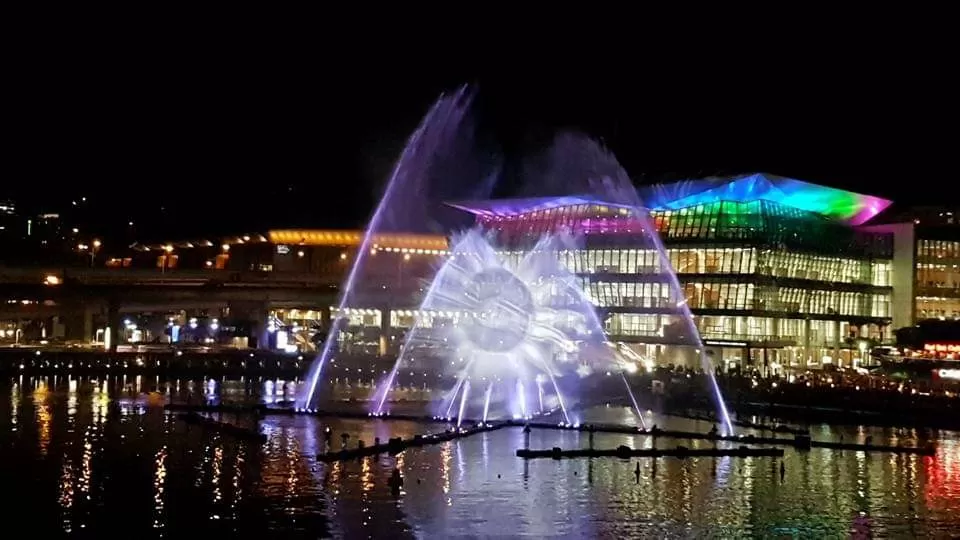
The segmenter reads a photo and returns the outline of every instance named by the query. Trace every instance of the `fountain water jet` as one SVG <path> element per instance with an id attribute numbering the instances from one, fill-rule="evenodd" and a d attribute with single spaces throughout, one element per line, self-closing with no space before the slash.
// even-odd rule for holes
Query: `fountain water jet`
<path id="1" fill-rule="evenodd" d="M 569 424 L 571 423 L 567 411 L 560 389 L 552 373 L 548 371 L 547 372 L 556 393 L 556 397 L 563 416 L 566 423 Z"/>
<path id="2" fill-rule="evenodd" d="M 626 210 L 639 226 L 639 231 L 633 232 L 628 224 L 626 232 L 646 234 L 657 254 L 663 273 L 669 280 L 669 284 L 676 298 L 680 299 L 676 305 L 694 343 L 701 367 L 707 376 L 718 413 L 727 435 L 734 434 L 732 422 L 714 373 L 713 367 L 705 352 L 702 340 L 691 311 L 685 300 L 683 291 L 662 240 L 649 213 L 645 208 L 630 178 L 611 153 L 591 139 L 568 133 L 557 137 L 551 152 L 551 158 L 571 169 L 570 159 L 575 160 L 575 164 L 588 169 L 579 171 L 581 184 L 586 178 L 586 192 L 594 193 L 613 204 Z M 551 172 L 560 172 L 557 176 L 564 177 L 563 172 L 555 169 Z"/>
<path id="3" fill-rule="evenodd" d="M 542 384 L 542 380 L 538 377 L 536 380 L 538 392 L 539 413 L 543 413 L 544 409 L 544 393 Z"/>
<path id="4" fill-rule="evenodd" d="M 366 229 L 358 251 L 345 281 L 339 303 L 337 317 L 346 307 L 348 302 L 360 269 L 366 259 L 372 242 L 372 237 L 378 229 L 381 217 L 391 200 L 398 183 L 404 162 L 416 146 L 419 139 L 436 112 L 439 108 L 440 100 L 430 109 L 419 127 L 415 130 L 394 167 L 384 193 L 373 214 Z M 315 361 L 308 376 L 309 388 L 302 406 L 309 407 L 313 400 L 323 367 L 331 353 L 332 344 L 336 341 L 337 333 L 339 329 L 337 323 L 333 323 L 325 341 L 320 355 Z"/>
<path id="5" fill-rule="evenodd" d="M 446 411 L 443 416 L 448 419 L 452 416 L 450 416 L 452 408 L 456 400 L 456 398 L 464 384 L 466 380 L 466 376 L 459 378 L 457 383 L 448 398 L 447 397 L 448 404 L 446 408 Z"/>
<path id="6" fill-rule="evenodd" d="M 457 420 L 457 428 L 461 427 L 462 422 L 464 418 L 470 387 L 470 382 L 466 381 L 462 389 L 461 397 Z"/>
<path id="7" fill-rule="evenodd" d="M 452 93 L 440 96 L 408 139 L 388 178 L 384 191 L 367 225 L 358 250 L 341 289 L 337 312 L 319 354 L 310 367 L 304 392 L 297 399 L 298 408 L 310 408 L 315 401 L 318 383 L 322 376 L 323 368 L 332 355 L 342 323 L 341 318 L 344 310 L 353 298 L 359 275 L 369 255 L 374 236 L 388 226 L 406 228 L 392 214 L 402 207 L 401 214 L 417 216 L 426 222 L 426 183 L 429 179 L 429 168 L 442 149 L 455 155 L 454 140 L 472 100 L 468 87 L 464 86 Z M 397 204 L 400 196 L 405 196 L 411 200 Z M 492 177 L 481 183 L 488 189 Z M 425 208 L 411 209 L 412 204 L 418 204 Z M 384 397 L 390 388 L 389 384 L 384 387 Z M 377 412 L 382 412 L 381 406 Z"/>
<path id="8" fill-rule="evenodd" d="M 486 424 L 488 417 L 489 410 L 489 406 L 493 388 L 493 381 L 490 381 L 485 392 L 483 409 L 482 422 Z"/>
<path id="9" fill-rule="evenodd" d="M 646 424 L 639 406 L 637 402 L 634 394 L 626 378 L 625 374 L 621 371 L 621 376 L 635 411 L 642 427 L 646 430 Z"/>
<path id="10" fill-rule="evenodd" d="M 517 396 L 519 401 L 520 413 L 521 417 L 525 419 L 529 416 L 527 411 L 526 400 L 526 396 L 525 387 L 522 380 L 518 378 L 516 387 L 517 389 Z"/>

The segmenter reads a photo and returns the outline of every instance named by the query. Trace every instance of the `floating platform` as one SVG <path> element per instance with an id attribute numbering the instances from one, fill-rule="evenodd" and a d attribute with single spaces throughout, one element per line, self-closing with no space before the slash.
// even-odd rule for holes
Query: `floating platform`
<path id="1" fill-rule="evenodd" d="M 231 424 L 218 421 L 201 415 L 195 412 L 186 412 L 178 415 L 178 419 L 188 424 L 194 425 L 198 425 L 205 429 L 231 436 L 241 440 L 263 443 L 267 441 L 267 436 L 253 429 L 245 428 Z"/>
<path id="2" fill-rule="evenodd" d="M 818 441 L 811 441 L 811 447 L 838 450 L 845 450 L 869 452 L 877 452 L 901 454 L 910 454 L 926 456 L 934 456 L 936 453 L 936 446 L 930 445 L 915 447 L 884 445 L 849 443 L 841 443 Z"/>
<path id="3" fill-rule="evenodd" d="M 808 429 L 796 428 L 783 424 L 775 424 L 771 425 L 756 423 L 744 420 L 731 420 L 731 424 L 737 427 L 752 429 L 759 431 L 767 431 L 777 433 L 783 433 L 795 435 L 804 435 L 808 433 Z M 707 422 L 718 423 L 717 419 L 706 416 L 695 415 L 685 416 L 690 419 Z"/>
<path id="4" fill-rule="evenodd" d="M 797 435 L 791 438 L 748 435 L 729 436 L 711 432 L 703 433 L 672 430 L 650 429 L 604 424 L 576 425 L 552 424 L 541 422 L 529 422 L 529 428 L 561 430 L 572 430 L 584 432 L 626 434 L 692 440 L 702 440 L 724 442 L 759 444 L 772 446 L 791 447 L 801 450 L 807 450 L 814 448 L 907 454 L 930 456 L 936 455 L 936 447 L 931 445 L 917 446 L 893 446 L 815 441 L 807 435 Z"/>
<path id="5" fill-rule="evenodd" d="M 557 447 L 547 450 L 517 449 L 516 456 L 525 459 L 540 459 L 545 458 L 558 459 L 608 457 L 627 459 L 634 457 L 660 458 L 665 457 L 687 458 L 704 457 L 781 457 L 785 454 L 782 448 L 752 448 L 744 446 L 732 449 L 692 449 L 682 446 L 678 446 L 672 449 L 633 449 L 626 446 L 621 446 L 615 449 L 589 449 L 563 450 Z"/>
<path id="6" fill-rule="evenodd" d="M 471 428 L 463 428 L 425 435 L 417 435 L 410 439 L 394 438 L 385 443 L 368 446 L 360 445 L 354 448 L 318 454 L 317 459 L 323 462 L 331 462 L 355 459 L 382 454 L 396 455 L 409 448 L 438 444 L 456 439 L 460 439 L 481 433 L 497 430 L 507 426 L 507 424 L 487 424 Z"/>
<path id="7" fill-rule="evenodd" d="M 784 426 L 764 426 L 751 424 L 752 429 L 791 433 L 794 437 L 783 437 L 752 435 L 724 435 L 714 432 L 698 432 L 653 428 L 649 429 L 613 424 L 572 424 L 546 422 L 542 420 L 548 413 L 530 420 L 524 419 L 510 419 L 488 424 L 483 428 L 471 428 L 462 430 L 465 434 L 459 436 L 457 430 L 446 431 L 431 435 L 418 436 L 402 443 L 403 448 L 426 444 L 435 444 L 485 431 L 513 426 L 545 429 L 646 436 L 690 440 L 699 440 L 785 447 L 807 450 L 814 448 L 932 456 L 936 454 L 936 446 L 900 446 L 813 441 L 807 432 Z M 174 411 L 191 411 L 186 414 L 201 418 L 203 422 L 223 425 L 235 430 L 250 431 L 228 424 L 223 424 L 199 415 L 197 412 L 242 414 L 253 413 L 265 415 L 332 417 L 355 419 L 371 419 L 413 422 L 428 424 L 447 424 L 455 422 L 456 418 L 408 414 L 389 414 L 374 415 L 358 411 L 309 410 L 261 405 L 253 406 L 169 404 L 164 409 Z M 384 453 L 399 453 L 402 449 L 395 452 L 385 444 L 362 448 L 357 448 L 344 451 L 352 454 L 339 458 L 340 452 L 331 452 L 320 456 L 331 456 L 329 461 L 334 461 Z M 462 419 L 462 423 L 468 425 L 481 425 L 482 421 L 474 419 Z M 431 441 L 413 443 L 419 437 Z"/>

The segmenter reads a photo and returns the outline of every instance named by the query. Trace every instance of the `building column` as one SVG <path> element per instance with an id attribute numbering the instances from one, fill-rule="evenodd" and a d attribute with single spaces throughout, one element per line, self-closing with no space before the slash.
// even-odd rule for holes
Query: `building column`
<path id="1" fill-rule="evenodd" d="M 262 303 L 254 306 L 248 313 L 252 322 L 251 329 L 251 336 L 256 340 L 255 349 L 262 350 L 270 349 L 270 338 L 269 325 L 267 319 L 270 311 L 266 303 Z"/>
<path id="2" fill-rule="evenodd" d="M 388 355 L 390 342 L 389 337 L 391 328 L 390 321 L 390 316 L 391 310 L 389 306 L 379 308 L 381 312 L 379 355 L 384 356 Z"/>
<path id="3" fill-rule="evenodd" d="M 833 350 L 832 354 L 835 363 L 839 365 L 840 355 L 840 321 L 834 321 L 834 328 L 832 344 L 832 348 Z"/>
<path id="4" fill-rule="evenodd" d="M 327 333 L 331 327 L 331 307 L 327 306 L 320 308 L 320 320 L 321 328 Z"/>
<path id="5" fill-rule="evenodd" d="M 267 318 L 270 312 L 268 302 L 238 302 L 229 304 L 229 308 L 231 317 L 239 321 L 244 321 L 249 324 L 250 330 L 247 336 L 249 347 L 259 349 L 270 349 L 270 342 Z"/>
<path id="6" fill-rule="evenodd" d="M 107 317 L 105 325 L 105 349 L 110 352 L 116 352 L 120 340 L 123 335 L 122 327 L 120 316 L 120 306 L 117 301 L 111 300 L 108 305 L 107 310 Z"/>
<path id="7" fill-rule="evenodd" d="M 809 319 L 805 319 L 803 325 L 803 346 L 802 351 L 803 357 L 801 360 L 801 368 L 805 370 L 808 366 L 811 353 L 810 346 L 811 322 Z"/>
<path id="8" fill-rule="evenodd" d="M 47 337 L 56 337 L 74 341 L 89 341 L 93 335 L 93 320 L 94 310 L 91 305 L 79 302 L 70 302 L 61 306 L 59 313 L 54 319 L 52 331 Z"/>

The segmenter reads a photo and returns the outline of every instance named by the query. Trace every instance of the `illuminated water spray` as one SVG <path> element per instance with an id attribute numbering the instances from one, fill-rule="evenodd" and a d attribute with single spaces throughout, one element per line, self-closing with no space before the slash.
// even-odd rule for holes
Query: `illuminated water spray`
<path id="1" fill-rule="evenodd" d="M 488 385 L 485 393 L 484 400 L 482 420 L 483 423 L 486 423 L 488 418 L 490 401 L 492 393 L 493 387 L 493 380 Z"/>
<path id="2" fill-rule="evenodd" d="M 708 379 L 719 417 L 727 435 L 734 434 L 733 426 L 721 391 L 717 382 L 712 364 L 706 356 L 703 343 L 692 313 L 685 299 L 684 291 L 671 264 L 669 256 L 650 214 L 643 206 L 638 195 L 629 178 L 612 155 L 597 146 L 594 150 L 598 160 L 606 160 L 616 166 L 616 176 L 604 176 L 601 180 L 593 182 L 593 191 L 621 206 L 628 216 L 618 228 L 626 228 L 628 232 L 641 235 L 641 239 L 649 241 L 656 252 L 660 267 L 660 274 L 668 279 L 673 298 L 677 301 L 676 308 L 687 327 L 688 334 L 693 343 L 702 368 Z"/>
<path id="3" fill-rule="evenodd" d="M 452 391 L 446 399 L 447 404 L 445 412 L 443 415 L 446 419 L 451 419 L 451 412 L 455 402 L 456 398 L 467 379 L 464 377 L 459 377 L 457 383 Z M 380 414 L 382 410 L 377 410 L 376 413 Z M 378 405 L 382 408 L 382 400 Z"/>
<path id="4" fill-rule="evenodd" d="M 627 380 L 624 372 L 621 372 L 621 376 L 625 386 L 628 394 L 630 398 L 635 412 L 639 420 L 642 428 L 646 429 L 646 423 L 643 417 L 642 412 L 637 402 L 634 394 Z"/>
<path id="5" fill-rule="evenodd" d="M 528 418 L 527 403 L 525 388 L 522 380 L 518 379 L 516 384 L 517 398 L 519 403 L 520 413 L 521 418 Z"/>
<path id="6" fill-rule="evenodd" d="M 538 393 L 538 402 L 539 408 L 538 410 L 541 414 L 544 410 L 544 392 L 542 382 L 542 378 L 538 377 L 536 380 Z"/>
<path id="7" fill-rule="evenodd" d="M 712 364 L 707 357 L 702 340 L 691 311 L 685 299 L 678 301 L 677 306 L 681 312 L 681 319 L 686 323 L 689 334 L 695 342 L 695 352 L 699 356 L 701 367 L 706 374 L 719 416 L 726 435 L 733 435 L 735 431 L 721 391 L 717 382 Z M 664 273 L 670 281 L 673 290 L 677 296 L 683 296 L 683 290 L 672 266 L 667 252 L 658 234 L 654 231 L 651 235 Z M 654 225 L 647 212 L 637 205 L 633 210 L 642 221 L 646 230 L 655 231 Z"/>
<path id="8" fill-rule="evenodd" d="M 442 365 L 452 365 L 458 382 L 441 403 L 438 415 L 449 419 L 454 408 L 459 406 L 461 422 L 471 407 L 482 408 L 484 421 L 494 415 L 528 417 L 550 410 L 559 410 L 565 422 L 569 423 L 567 391 L 577 388 L 577 380 L 589 373 L 606 371 L 614 365 L 613 355 L 601 354 L 609 348 L 592 346 L 605 339 L 591 303 L 584 297 L 577 278 L 561 266 L 557 254 L 561 250 L 572 248 L 571 239 L 558 235 L 546 235 L 528 249 L 507 254 L 497 252 L 482 231 L 474 228 L 452 239 L 452 254 L 438 270 L 417 313 L 446 313 L 450 324 L 424 325 L 418 319 L 407 334 L 392 373 L 397 372 L 408 357 L 421 354 L 443 354 L 447 360 L 469 358 L 468 364 L 446 361 Z M 472 401 L 467 391 L 469 380 L 491 380 L 485 392 Z M 386 398 L 382 392 L 375 401 L 371 414 L 383 414 Z M 494 394 L 492 380 L 508 381 Z M 585 374 L 579 370 L 584 366 L 590 366 Z"/>
<path id="9" fill-rule="evenodd" d="M 465 415 L 467 401 L 469 393 L 470 385 L 469 381 L 466 381 L 463 387 L 461 395 L 461 399 L 457 419 L 457 427 L 460 427 L 464 418 L 464 413 Z"/>
<path id="10" fill-rule="evenodd" d="M 404 206 L 397 201 L 403 190 L 418 191 L 402 184 L 409 183 L 410 169 L 414 169 L 412 162 L 429 160 L 434 149 L 422 140 L 425 134 L 432 131 L 438 133 L 439 138 L 444 136 L 443 124 L 456 124 L 462 115 L 465 107 L 463 103 L 468 90 L 465 86 L 453 94 L 441 96 L 426 114 L 417 129 L 410 135 L 404 148 L 392 170 L 383 194 L 368 223 L 358 250 L 342 287 L 338 304 L 338 308 L 320 353 L 313 362 L 308 372 L 305 391 L 297 400 L 297 408 L 310 408 L 315 400 L 317 387 L 324 367 L 333 352 L 342 323 L 341 315 L 351 299 L 361 270 L 366 262 L 376 233 L 380 231 L 385 212 L 396 206 Z M 383 390 L 385 396 L 390 388 L 389 383 Z"/>

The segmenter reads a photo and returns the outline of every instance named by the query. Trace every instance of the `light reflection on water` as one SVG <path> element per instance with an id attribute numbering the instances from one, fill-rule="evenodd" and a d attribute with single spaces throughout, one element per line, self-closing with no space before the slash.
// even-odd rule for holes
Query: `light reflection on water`
<path id="1" fill-rule="evenodd" d="M 318 462 L 315 456 L 327 445 L 322 429 L 331 427 L 331 446 L 338 448 L 342 432 L 350 435 L 349 446 L 427 431 L 414 423 L 268 416 L 259 423 L 268 440 L 262 448 L 188 426 L 162 412 L 160 405 L 171 397 L 186 401 L 185 390 L 193 387 L 198 402 L 210 390 L 209 382 L 139 380 L 15 379 L 0 382 L 0 471 L 0 486 L 16 486 L 16 497 L 5 497 L 4 514 L 37 516 L 36 525 L 68 532 L 116 530 L 118 520 L 136 530 L 153 529 L 162 537 L 207 532 L 315 537 L 329 534 L 338 537 L 550 536 L 596 537 L 785 536 L 837 537 L 856 533 L 900 537 L 949 535 L 960 528 L 960 439 L 956 433 L 934 432 L 940 446 L 936 458 L 817 449 L 803 453 L 787 450 L 782 482 L 777 459 L 523 460 L 514 457 L 516 448 L 588 447 L 587 433 L 508 429 L 388 456 L 328 464 Z M 915 430 L 814 427 L 815 438 L 913 444 L 924 435 Z M 708 447 L 714 443 L 596 433 L 593 440 L 597 448 L 671 446 Z M 629 409 L 611 408 L 583 412 L 583 422 L 630 421 Z M 241 385 L 216 383 L 238 401 L 245 395 L 262 396 L 263 381 L 247 381 Z M 661 428 L 707 431 L 711 426 L 701 421 L 652 416 Z M 398 498 L 393 495 L 387 482 L 395 466 L 406 478 Z M 252 426 L 252 420 L 225 414 L 224 420 Z M 276 380 L 269 395 L 277 396 Z"/>

